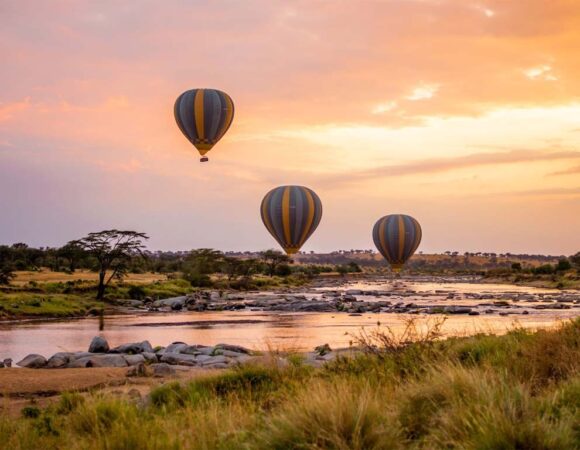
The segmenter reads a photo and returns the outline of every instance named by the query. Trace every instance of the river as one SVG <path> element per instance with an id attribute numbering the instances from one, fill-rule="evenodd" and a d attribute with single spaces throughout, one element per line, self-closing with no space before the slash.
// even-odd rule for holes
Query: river
<path id="1" fill-rule="evenodd" d="M 307 313 L 241 310 L 243 311 L 142 313 L 105 316 L 105 329 L 99 333 L 97 318 L 84 318 L 59 321 L 0 322 L 0 360 L 9 357 L 16 361 L 31 353 L 38 353 L 47 357 L 57 352 L 86 350 L 92 337 L 101 334 L 113 346 L 124 343 L 148 340 L 155 346 L 181 341 L 191 344 L 213 345 L 219 343 L 237 344 L 259 350 L 309 350 L 318 345 L 326 343 L 335 348 L 347 346 L 364 327 L 368 331 L 378 326 L 401 330 L 408 315 L 390 313 L 367 313 L 352 315 L 343 312 L 329 313 Z M 437 304 L 443 301 L 447 304 L 474 305 L 482 301 L 471 298 L 471 294 L 489 295 L 495 298 L 509 298 L 513 295 L 531 294 L 539 299 L 543 296 L 558 295 L 562 291 L 496 284 L 490 285 L 473 282 L 438 282 L 415 280 L 394 285 L 388 282 L 355 282 L 327 288 L 312 288 L 304 291 L 305 295 L 319 298 L 326 290 L 373 290 L 382 289 L 398 292 L 417 293 L 404 298 L 406 302 Z M 563 310 L 533 309 L 537 302 L 530 301 L 525 307 L 526 315 L 521 313 L 523 307 L 503 317 L 498 314 L 466 315 L 448 315 L 442 330 L 447 335 L 468 335 L 478 333 L 502 333 L 517 326 L 533 328 L 551 327 L 560 321 L 580 316 L 580 306 L 578 302 Z M 437 319 L 438 315 L 415 315 L 423 326 Z M 453 294 L 455 298 L 449 299 L 448 294 Z M 367 301 L 373 296 L 365 296 Z"/>

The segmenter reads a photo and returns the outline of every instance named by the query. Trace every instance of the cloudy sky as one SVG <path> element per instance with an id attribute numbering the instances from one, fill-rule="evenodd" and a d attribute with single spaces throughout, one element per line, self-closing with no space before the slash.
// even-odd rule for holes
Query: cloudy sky
<path id="1" fill-rule="evenodd" d="M 90 232 L 113 227 L 148 232 L 152 249 L 218 248 L 224 250 L 264 249 L 276 245 L 259 220 L 259 204 L 266 191 L 279 184 L 301 184 L 316 190 L 324 205 L 323 221 L 304 249 L 320 251 L 372 247 L 371 227 L 378 218 L 389 213 L 408 213 L 423 225 L 422 251 L 498 251 L 570 254 L 580 249 L 580 6 L 577 0 L 314 0 L 292 1 L 263 0 L 225 1 L 178 0 L 42 1 L 4 0 L 0 6 L 0 243 L 27 242 L 34 245 L 59 245 Z M 237 109 L 231 130 L 210 153 L 210 163 L 199 164 L 199 156 L 175 126 L 172 103 L 183 90 L 198 87 L 216 87 L 232 95 Z"/>

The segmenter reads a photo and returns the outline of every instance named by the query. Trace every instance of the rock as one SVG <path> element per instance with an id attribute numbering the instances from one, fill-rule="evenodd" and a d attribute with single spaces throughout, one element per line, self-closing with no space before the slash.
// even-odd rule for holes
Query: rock
<path id="1" fill-rule="evenodd" d="M 227 350 L 240 353 L 248 354 L 252 353 L 250 352 L 252 351 L 244 347 L 235 345 L 225 344 L 221 343 L 223 344 L 218 344 L 214 347 L 224 350 Z"/>
<path id="2" fill-rule="evenodd" d="M 144 357 L 144 358 L 146 362 L 155 363 L 159 362 L 158 361 L 158 358 L 156 354 L 151 352 L 144 352 L 140 354 Z"/>
<path id="3" fill-rule="evenodd" d="M 177 353 L 169 353 L 165 352 L 160 359 L 161 362 L 163 362 L 174 365 L 179 365 L 194 366 L 197 364 L 196 357 L 197 356 Z"/>
<path id="4" fill-rule="evenodd" d="M 137 354 L 133 355 L 122 355 L 129 366 L 135 366 L 140 364 L 144 364 L 146 360 L 142 354 Z"/>
<path id="5" fill-rule="evenodd" d="M 197 349 L 199 354 L 205 355 L 209 355 L 209 356 L 213 355 L 216 349 L 215 348 L 215 347 L 210 346 L 208 347 L 200 347 Z"/>
<path id="6" fill-rule="evenodd" d="M 128 365 L 126 361 L 122 355 L 116 354 L 99 354 L 91 356 L 80 358 L 73 361 L 66 366 L 69 368 L 100 367 L 125 367 Z"/>
<path id="7" fill-rule="evenodd" d="M 248 355 L 244 353 L 236 352 L 228 350 L 221 350 L 221 354 L 224 356 L 232 358 L 237 358 L 245 356 L 249 356 Z"/>
<path id="8" fill-rule="evenodd" d="M 3 363 L 6 368 L 11 368 L 12 366 L 12 360 L 11 358 L 7 358 L 3 360 Z"/>
<path id="9" fill-rule="evenodd" d="M 481 314 L 477 311 L 470 311 L 468 314 L 468 315 L 473 316 L 478 316 Z"/>
<path id="10" fill-rule="evenodd" d="M 134 343 L 124 344 L 114 348 L 114 349 L 110 350 L 110 353 L 117 353 L 136 354 L 146 352 L 153 353 L 153 348 L 149 342 L 150 341 L 143 341 L 139 343 Z"/>
<path id="11" fill-rule="evenodd" d="M 46 368 L 63 368 L 73 360 L 74 360 L 74 353 L 66 352 L 60 352 L 53 355 L 48 359 Z"/>
<path id="12" fill-rule="evenodd" d="M 147 368 L 144 363 L 140 363 L 138 364 L 133 366 L 127 371 L 126 376 L 129 377 L 140 377 L 149 376 L 149 374 Z M 133 356 L 141 356 L 139 355 L 130 355 Z"/>
<path id="13" fill-rule="evenodd" d="M 5 366 L 3 362 L 0 362 L 0 368 L 4 368 Z"/>
<path id="14" fill-rule="evenodd" d="M 144 306 L 144 302 L 139 300 L 128 300 L 124 301 L 124 304 L 131 307 L 139 308 Z"/>
<path id="15" fill-rule="evenodd" d="M 214 356 L 209 358 L 202 362 L 203 367 L 216 364 L 227 363 L 227 358 L 221 355 L 217 355 L 219 356 Z"/>
<path id="16" fill-rule="evenodd" d="M 40 368 L 46 366 L 47 362 L 46 358 L 41 355 L 35 354 L 30 354 L 16 364 L 19 366 L 26 368 Z"/>
<path id="17" fill-rule="evenodd" d="M 468 314 L 472 312 L 472 308 L 464 306 L 448 306 L 444 307 L 444 313 L 455 314 Z"/>
<path id="18" fill-rule="evenodd" d="M 197 362 L 201 364 L 206 361 L 211 359 L 213 357 L 209 355 L 200 354 L 198 355 L 197 355 L 195 359 L 196 361 Z"/>
<path id="19" fill-rule="evenodd" d="M 88 352 L 93 353 L 107 353 L 109 350 L 109 345 L 107 341 L 107 340 L 102 337 L 98 336 L 95 336 L 92 340 L 89 346 Z"/>
<path id="20" fill-rule="evenodd" d="M 153 370 L 153 375 L 156 377 L 161 377 L 174 374 L 175 373 L 175 369 L 168 364 L 166 363 L 156 363 L 158 364 L 153 364 L 150 366 Z"/>
<path id="21" fill-rule="evenodd" d="M 189 345 L 184 348 L 181 348 L 179 352 L 180 353 L 185 354 L 196 355 L 201 353 L 200 350 L 200 346 L 196 345 Z"/>
<path id="22" fill-rule="evenodd" d="M 316 347 L 314 350 L 317 354 L 321 356 L 326 355 L 326 354 L 331 352 L 332 350 L 328 343 L 321 345 Z"/>
<path id="23" fill-rule="evenodd" d="M 163 353 L 179 353 L 184 349 L 190 346 L 182 342 L 174 342 L 165 348 L 165 349 Z"/>
<path id="24" fill-rule="evenodd" d="M 188 300 L 187 296 L 178 296 L 180 297 L 175 297 L 156 301 L 151 304 L 155 308 L 165 307 L 169 307 L 173 310 L 178 310 L 182 309 L 185 305 L 187 300 Z"/>
<path id="25" fill-rule="evenodd" d="M 206 366 L 204 366 L 204 368 L 209 369 L 226 369 L 229 367 L 227 363 L 214 363 Z"/>

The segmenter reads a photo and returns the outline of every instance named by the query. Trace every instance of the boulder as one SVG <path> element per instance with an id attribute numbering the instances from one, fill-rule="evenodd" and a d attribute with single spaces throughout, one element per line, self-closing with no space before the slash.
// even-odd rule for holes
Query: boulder
<path id="1" fill-rule="evenodd" d="M 38 368 L 45 367 L 47 363 L 46 358 L 41 355 L 35 354 L 30 354 L 16 364 L 19 366 L 26 368 Z"/>
<path id="2" fill-rule="evenodd" d="M 93 353 L 107 353 L 109 350 L 109 345 L 107 341 L 107 340 L 100 336 L 95 336 L 92 340 L 89 346 L 88 352 Z"/>
<path id="3" fill-rule="evenodd" d="M 206 366 L 204 366 L 204 368 L 209 369 L 226 369 L 229 367 L 227 363 L 214 363 Z"/>
<path id="4" fill-rule="evenodd" d="M 142 352 L 144 353 L 139 354 L 143 356 L 146 362 L 155 363 L 156 363 L 158 362 L 158 358 L 156 354 L 151 352 Z"/>
<path id="5" fill-rule="evenodd" d="M 123 356 L 118 354 L 99 354 L 91 356 L 80 358 L 73 361 L 66 366 L 69 368 L 100 367 L 125 367 L 128 365 L 127 362 Z"/>
<path id="6" fill-rule="evenodd" d="M 49 368 L 63 368 L 73 360 L 75 360 L 74 353 L 66 352 L 60 352 L 55 354 L 48 359 L 46 367 Z"/>
<path id="7" fill-rule="evenodd" d="M 133 354 L 137 354 L 145 352 L 153 353 L 153 348 L 149 342 L 150 341 L 143 341 L 138 343 L 134 343 L 124 344 L 114 348 L 114 349 L 110 350 L 111 353 L 120 353 Z"/>
<path id="8" fill-rule="evenodd" d="M 251 350 L 241 346 L 220 343 L 215 346 L 215 348 L 218 348 L 223 350 L 227 350 L 240 353 L 249 354 L 251 353 Z"/>
<path id="9" fill-rule="evenodd" d="M 443 309 L 445 313 L 454 314 L 468 314 L 472 312 L 472 308 L 464 306 L 447 306 Z"/>
<path id="10" fill-rule="evenodd" d="M 183 354 L 177 353 L 169 353 L 165 352 L 160 359 L 161 363 L 162 362 L 174 365 L 178 365 L 195 366 L 196 364 L 196 356 L 192 355 Z"/>
<path id="11" fill-rule="evenodd" d="M 147 365 L 146 367 L 144 363 L 139 363 L 136 365 L 134 365 L 130 367 L 126 374 L 127 377 L 144 377 L 149 375 Z M 139 355 L 129 355 L 132 356 L 141 356 Z"/>
<path id="12" fill-rule="evenodd" d="M 122 355 L 129 366 L 135 366 L 139 364 L 144 364 L 146 360 L 144 356 L 141 354 L 136 354 L 132 355 Z"/>
<path id="13" fill-rule="evenodd" d="M 11 358 L 7 358 L 3 360 L 4 367 L 9 368 L 13 367 L 12 366 L 12 360 Z"/>
<path id="14" fill-rule="evenodd" d="M 163 352 L 164 353 L 179 353 L 184 349 L 190 346 L 182 342 L 174 342 L 167 346 Z"/>
<path id="15" fill-rule="evenodd" d="M 161 377 L 174 374 L 175 373 L 175 369 L 173 367 L 166 363 L 157 363 L 150 366 L 153 370 L 153 375 L 156 377 Z"/>
<path id="16" fill-rule="evenodd" d="M 202 362 L 203 367 L 216 364 L 220 364 L 227 363 L 228 361 L 226 357 L 221 355 L 217 355 L 219 356 L 214 356 L 207 359 Z"/>

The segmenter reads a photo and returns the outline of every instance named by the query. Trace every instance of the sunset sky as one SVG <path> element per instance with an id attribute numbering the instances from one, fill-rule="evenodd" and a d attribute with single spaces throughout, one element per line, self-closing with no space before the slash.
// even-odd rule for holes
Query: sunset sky
<path id="1" fill-rule="evenodd" d="M 259 204 L 265 192 L 280 184 L 303 184 L 317 192 L 324 206 L 322 222 L 303 250 L 373 249 L 371 231 L 375 220 L 388 213 L 409 213 L 423 225 L 423 252 L 459 251 L 570 254 L 580 251 L 580 3 L 576 0 L 406 0 L 202 1 L 196 0 L 0 1 L 0 243 L 26 242 L 32 245 L 60 245 L 91 232 L 109 228 L 132 229 L 150 234 L 149 248 L 171 250 L 210 247 L 226 250 L 256 250 L 277 246 L 260 221 Z M 209 154 L 210 163 L 199 164 L 199 155 L 179 131 L 173 117 L 173 102 L 182 91 L 198 87 L 215 87 L 228 93 L 237 105 L 232 128 Z"/>

